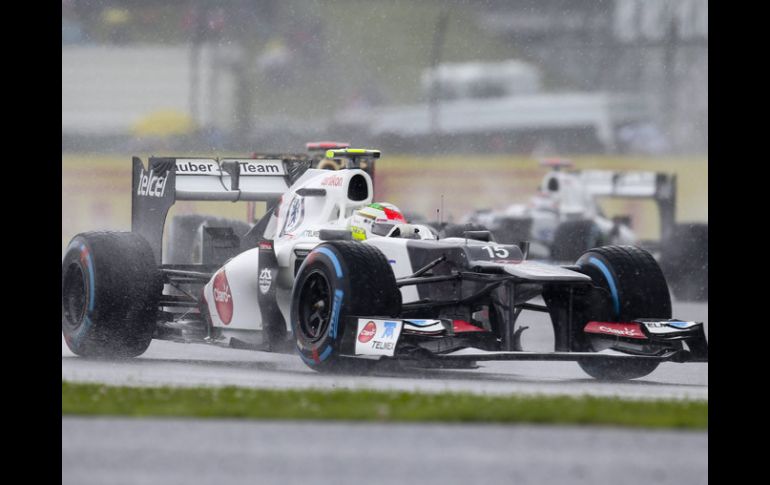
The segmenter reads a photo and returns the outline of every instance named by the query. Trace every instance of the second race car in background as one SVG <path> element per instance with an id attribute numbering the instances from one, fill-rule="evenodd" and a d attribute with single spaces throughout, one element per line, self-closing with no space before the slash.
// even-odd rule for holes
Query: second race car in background
<path id="1" fill-rule="evenodd" d="M 644 247 L 657 255 L 675 297 L 685 300 L 708 300 L 708 225 L 704 223 L 677 223 L 675 219 L 676 207 L 676 174 L 648 171 L 570 170 L 572 163 L 565 160 L 545 160 L 541 164 L 552 168 L 544 177 L 536 193 L 527 204 L 513 204 L 501 210 L 480 210 L 468 215 L 460 224 L 444 227 L 444 236 L 459 236 L 466 230 L 491 230 L 498 242 L 509 243 L 531 240 L 533 257 L 558 261 L 572 261 L 589 248 L 609 244 L 632 244 Z M 599 203 L 599 198 L 620 198 L 653 199 L 657 206 L 660 223 L 660 241 L 642 241 L 632 229 L 631 216 L 606 217 Z"/>

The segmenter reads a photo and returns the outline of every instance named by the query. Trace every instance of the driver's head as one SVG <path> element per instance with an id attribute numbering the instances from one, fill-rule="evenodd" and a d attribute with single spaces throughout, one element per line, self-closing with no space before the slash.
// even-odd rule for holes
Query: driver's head
<path id="1" fill-rule="evenodd" d="M 387 236 L 394 227 L 398 224 L 403 224 L 407 222 L 400 210 L 395 205 L 387 203 L 373 203 L 356 211 L 351 220 L 351 228 L 354 239 L 363 240 L 372 235 L 383 236 Z"/>

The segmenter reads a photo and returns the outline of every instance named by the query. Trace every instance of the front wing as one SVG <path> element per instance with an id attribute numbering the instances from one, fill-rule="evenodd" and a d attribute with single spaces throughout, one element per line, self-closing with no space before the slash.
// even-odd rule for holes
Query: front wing
<path id="1" fill-rule="evenodd" d="M 615 360 L 619 362 L 633 360 L 646 360 L 680 362 L 708 362 L 708 346 L 702 323 L 673 320 L 637 320 L 626 325 L 637 325 L 641 330 L 641 336 L 630 337 L 611 333 L 590 335 L 594 338 L 603 338 L 618 345 L 609 345 L 601 352 L 568 351 L 548 352 L 500 351 L 499 342 L 492 333 L 484 330 L 455 332 L 456 323 L 446 319 L 419 320 L 370 317 L 349 317 L 340 343 L 340 355 L 353 358 L 374 359 L 388 358 L 406 360 L 467 361 L 504 360 L 542 361 L 581 361 L 589 359 Z M 642 353 L 624 349 L 623 342 L 641 340 L 656 351 Z M 588 332 L 590 325 L 598 322 L 591 322 L 585 327 Z M 686 347 L 678 342 L 686 343 Z"/>

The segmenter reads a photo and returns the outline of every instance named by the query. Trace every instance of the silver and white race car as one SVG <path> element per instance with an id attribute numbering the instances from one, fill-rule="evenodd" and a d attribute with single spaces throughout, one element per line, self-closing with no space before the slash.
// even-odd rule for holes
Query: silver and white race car
<path id="1" fill-rule="evenodd" d="M 132 357 L 142 354 L 154 338 L 281 352 L 296 352 L 309 367 L 318 370 L 362 370 L 387 360 L 408 366 L 471 367 L 483 360 L 575 360 L 588 374 L 601 379 L 630 379 L 650 374 L 662 361 L 707 362 L 708 348 L 702 323 L 672 319 L 668 287 L 659 266 L 648 252 L 629 246 L 612 246 L 590 249 L 572 265 L 549 265 L 527 260 L 528 245 L 492 243 L 489 231 L 467 232 L 461 237 L 438 240 L 428 226 L 409 224 L 395 205 L 372 202 L 373 187 L 370 175 L 356 166 L 380 157 L 379 150 L 341 149 L 328 152 L 326 158 L 344 160 L 349 168 L 333 171 L 310 168 L 308 161 L 289 159 L 150 158 L 147 168 L 139 158 L 133 158 L 132 232 L 88 232 L 73 237 L 62 262 L 62 331 L 69 349 L 81 356 Z M 165 263 L 162 255 L 164 222 L 171 206 L 179 200 L 267 201 L 268 212 L 241 238 L 229 227 L 208 227 L 202 232 L 202 262 L 194 264 Z M 522 327 L 516 324 L 522 312 L 549 313 L 556 338 L 554 352 L 529 352 L 521 348 Z"/>
<path id="2" fill-rule="evenodd" d="M 523 240 L 532 241 L 532 257 L 559 262 L 573 261 L 589 248 L 605 245 L 639 245 L 656 254 L 675 295 L 680 299 L 708 300 L 708 225 L 701 223 L 676 223 L 676 176 L 670 173 L 646 171 L 586 170 L 571 170 L 572 161 L 559 159 L 546 159 L 540 164 L 552 168 L 543 178 L 537 191 L 526 204 L 513 204 L 498 210 L 480 210 L 467 215 L 460 223 L 444 228 L 445 235 L 456 235 L 467 229 L 489 229 L 498 241 L 507 243 Z M 647 199 L 655 202 L 658 210 L 660 233 L 660 241 L 642 241 L 632 229 L 631 216 L 606 217 L 599 202 L 601 198 Z"/>

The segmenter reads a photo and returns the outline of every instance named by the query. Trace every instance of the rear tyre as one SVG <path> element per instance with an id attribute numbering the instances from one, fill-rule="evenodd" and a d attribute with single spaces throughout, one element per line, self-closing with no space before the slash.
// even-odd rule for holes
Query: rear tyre
<path id="1" fill-rule="evenodd" d="M 601 231 L 597 224 L 591 220 L 563 221 L 556 229 L 551 249 L 551 259 L 558 261 L 573 261 L 580 257 L 584 252 L 605 244 Z"/>
<path id="2" fill-rule="evenodd" d="M 341 341 L 346 329 L 347 317 L 353 315 L 379 316 L 384 318 L 398 316 L 401 310 L 401 294 L 397 286 L 394 274 L 386 258 L 380 250 L 368 244 L 348 241 L 330 241 L 317 246 L 308 256 L 299 269 L 292 294 L 291 313 L 291 324 L 298 351 L 303 361 L 310 367 L 319 371 L 362 371 L 367 369 L 374 361 L 341 356 Z"/>
<path id="3" fill-rule="evenodd" d="M 62 263 L 62 331 L 66 342 L 71 351 L 77 355 L 87 357 L 126 358 L 143 354 L 150 344 L 156 324 L 158 305 L 163 285 L 150 244 L 141 236 L 134 233 L 110 232 L 90 232 L 77 235 L 69 244 Z"/>
<path id="4" fill-rule="evenodd" d="M 608 246 L 590 250 L 578 259 L 577 264 L 583 272 L 591 277 L 595 285 L 605 289 L 610 295 L 609 308 L 591 308 L 583 318 L 583 325 L 593 319 L 609 317 L 619 322 L 629 322 L 638 318 L 655 318 L 666 319 L 671 318 L 672 312 L 668 287 L 662 271 L 653 257 L 646 251 L 633 246 Z M 655 361 L 635 361 L 619 364 L 608 359 L 591 359 L 578 362 L 582 369 L 592 377 L 603 380 L 626 380 L 645 376 L 654 371 L 659 363 Z M 595 350 L 586 342 L 587 350 Z"/>

